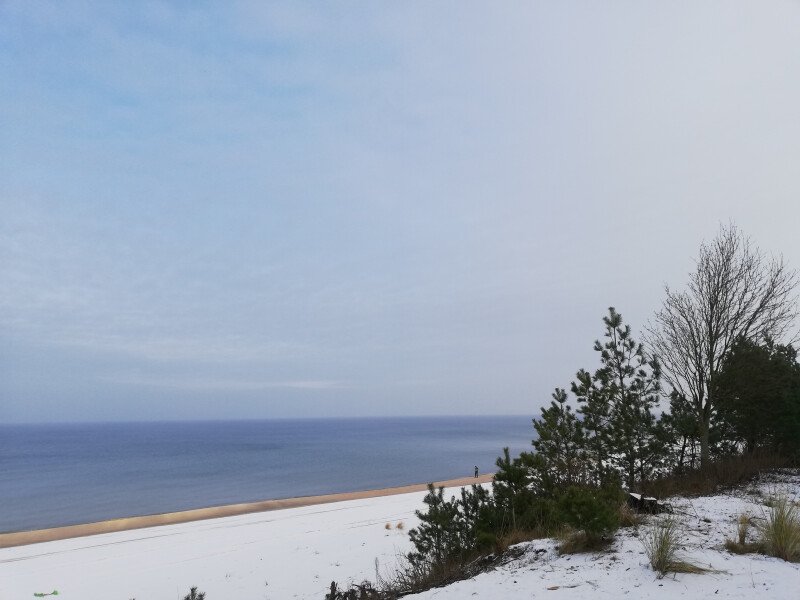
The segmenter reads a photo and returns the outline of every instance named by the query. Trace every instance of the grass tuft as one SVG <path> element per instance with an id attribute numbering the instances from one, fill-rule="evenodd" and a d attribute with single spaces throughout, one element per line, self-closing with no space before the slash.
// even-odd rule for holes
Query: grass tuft
<path id="1" fill-rule="evenodd" d="M 787 496 L 783 495 L 771 499 L 771 506 L 765 523 L 762 527 L 763 544 L 765 553 L 791 562 L 800 562 L 800 515 L 796 506 L 791 502 Z"/>
<path id="2" fill-rule="evenodd" d="M 746 554 L 763 552 L 763 544 L 759 543 L 741 543 L 735 540 L 726 539 L 723 546 L 730 552 L 736 554 Z"/>
<path id="3" fill-rule="evenodd" d="M 652 568 L 658 573 L 660 578 L 669 573 L 692 573 L 697 574 L 707 572 L 708 570 L 681 559 L 678 552 L 682 541 L 678 523 L 673 518 L 668 518 L 654 525 L 643 535 L 641 540 Z"/>
<path id="4" fill-rule="evenodd" d="M 751 553 L 762 552 L 763 548 L 763 544 L 759 542 L 748 543 L 747 539 L 751 521 L 749 515 L 745 514 L 741 514 L 737 520 L 737 540 L 730 539 L 726 539 L 723 546 L 730 552 L 736 554 L 747 554 Z"/>
<path id="5" fill-rule="evenodd" d="M 750 525 L 750 520 L 748 515 L 743 514 L 738 517 L 737 525 L 738 543 L 743 546 L 746 544 L 747 533 Z"/>

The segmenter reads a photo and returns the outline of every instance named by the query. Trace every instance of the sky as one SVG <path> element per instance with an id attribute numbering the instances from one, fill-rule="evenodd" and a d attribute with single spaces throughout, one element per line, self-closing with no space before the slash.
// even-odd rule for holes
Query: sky
<path id="1" fill-rule="evenodd" d="M 567 387 L 578 369 L 598 366 L 593 346 L 608 306 L 615 306 L 638 334 L 659 306 L 665 285 L 684 286 L 701 242 L 713 238 L 721 223 L 735 222 L 765 253 L 778 253 L 800 267 L 800 2 L 749 2 L 368 2 L 0 2 L 0 422 L 282 418 L 455 414 L 536 414 L 555 387 Z"/>

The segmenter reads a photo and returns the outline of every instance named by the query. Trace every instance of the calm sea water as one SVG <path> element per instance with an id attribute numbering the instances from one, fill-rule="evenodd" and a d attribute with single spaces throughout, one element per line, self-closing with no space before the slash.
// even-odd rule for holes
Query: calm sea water
<path id="1" fill-rule="evenodd" d="M 465 417 L 185 422 L 105 424 L 0 425 L 0 531 L 14 531 L 82 523 L 120 517 L 167 512 L 231 503 L 376 488 L 468 476 L 477 464 L 483 473 L 491 470 L 504 445 L 516 452 L 528 448 L 534 434 L 529 417 Z"/>

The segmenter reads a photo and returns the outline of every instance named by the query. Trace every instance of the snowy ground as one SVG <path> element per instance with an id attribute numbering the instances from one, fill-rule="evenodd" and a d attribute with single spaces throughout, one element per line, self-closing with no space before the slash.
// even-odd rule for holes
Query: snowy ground
<path id="1" fill-rule="evenodd" d="M 397 554 L 409 550 L 407 527 L 414 525 L 413 511 L 422 506 L 423 492 L 414 493 L 282 510 L 56 541 L 0 550 L 0 600 L 32 599 L 33 593 L 59 591 L 58 600 L 181 600 L 193 584 L 206 593 L 207 600 L 280 600 L 296 598 L 322 600 L 332 580 L 374 578 L 376 556 L 383 563 L 395 562 Z M 394 528 L 401 520 L 406 525 L 404 531 Z M 393 529 L 385 530 L 386 522 L 391 522 Z"/>
<path id="2" fill-rule="evenodd" d="M 373 579 L 377 557 L 382 569 L 393 565 L 396 555 L 410 550 L 407 531 L 417 523 L 412 511 L 422 506 L 423 493 L 415 493 L 291 509 L 45 543 L 0 550 L 0 600 L 30 599 L 35 592 L 59 591 L 59 600 L 180 600 L 194 584 L 207 593 L 207 600 L 322 599 L 331 581 Z M 588 595 L 597 598 L 727 598 L 800 599 L 800 565 L 755 555 L 735 556 L 722 549 L 724 539 L 735 535 L 735 519 L 744 511 L 755 517 L 764 516 L 763 496 L 781 489 L 800 501 L 800 474 L 786 474 L 733 493 L 705 498 L 672 500 L 686 531 L 685 558 L 719 572 L 700 575 L 677 575 L 658 580 L 649 566 L 633 529 L 622 530 L 609 552 L 558 557 L 552 541 L 542 540 L 525 545 L 525 554 L 511 563 L 466 581 L 421 594 L 413 598 L 462 599 L 584 598 Z M 402 520 L 405 530 L 393 527 Z"/>
<path id="3" fill-rule="evenodd" d="M 685 537 L 683 557 L 691 563 L 717 571 L 698 575 L 681 574 L 658 579 L 650 568 L 636 531 L 631 528 L 621 530 L 609 552 L 559 556 L 552 540 L 535 541 L 524 545 L 525 553 L 521 558 L 495 570 L 439 590 L 433 590 L 408 598 L 447 600 L 474 598 L 514 600 L 544 597 L 563 600 L 614 598 L 660 599 L 753 598 L 757 596 L 764 600 L 800 600 L 800 565 L 754 554 L 738 556 L 725 551 L 722 546 L 726 538 L 736 538 L 736 520 L 743 512 L 760 519 L 765 515 L 764 494 L 785 493 L 800 501 L 800 474 L 784 474 L 767 478 L 757 485 L 723 495 L 691 499 L 671 499 Z"/>

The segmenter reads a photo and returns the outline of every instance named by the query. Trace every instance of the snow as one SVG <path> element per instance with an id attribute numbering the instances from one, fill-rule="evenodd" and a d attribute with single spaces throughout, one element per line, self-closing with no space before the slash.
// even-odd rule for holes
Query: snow
<path id="1" fill-rule="evenodd" d="M 418 523 L 413 511 L 421 507 L 424 492 L 319 505 L 51 542 L 0 550 L 0 600 L 31 598 L 34 592 L 59 591 L 59 600 L 103 600 L 111 598 L 149 600 L 180 600 L 194 584 L 212 600 L 278 600 L 296 598 L 322 600 L 332 580 L 342 583 L 374 578 L 376 557 L 382 570 L 391 568 L 398 555 L 411 549 L 407 531 Z M 522 545 L 525 554 L 507 564 L 462 582 L 409 597 L 418 599 L 461 600 L 466 598 L 513 599 L 548 597 L 561 599 L 592 598 L 729 598 L 800 599 L 800 565 L 758 555 L 733 556 L 721 547 L 725 539 L 736 535 L 736 520 L 742 512 L 761 519 L 768 509 L 763 504 L 765 496 L 782 491 L 800 500 L 800 474 L 784 472 L 741 490 L 710 497 L 670 499 L 686 535 L 684 558 L 715 572 L 698 575 L 683 574 L 659 579 L 649 566 L 634 528 L 621 530 L 609 552 L 558 556 L 553 540 L 539 540 Z M 404 530 L 393 527 L 402 520 Z"/>
<path id="2" fill-rule="evenodd" d="M 736 555 L 727 552 L 722 546 L 726 538 L 736 538 L 736 521 L 743 512 L 756 519 L 763 519 L 768 509 L 763 503 L 766 495 L 784 493 L 800 501 L 800 474 L 786 472 L 781 475 L 766 477 L 759 483 L 746 489 L 709 497 L 669 499 L 684 535 L 683 559 L 714 571 L 709 573 L 669 575 L 660 580 L 650 567 L 638 537 L 645 525 L 637 532 L 632 528 L 620 529 L 609 552 L 558 556 L 553 540 L 541 540 L 523 544 L 525 555 L 495 570 L 444 588 L 407 597 L 417 599 L 455 600 L 466 598 L 516 600 L 546 597 L 559 600 L 615 598 L 659 599 L 752 598 L 757 595 L 766 600 L 800 600 L 800 565 L 756 554 Z M 649 517 L 651 523 L 667 516 Z"/>
<path id="3" fill-rule="evenodd" d="M 59 600 L 104 600 L 108 599 L 171 600 L 182 599 L 192 585 L 207 593 L 208 600 L 279 600 L 295 598 L 322 600 L 332 580 L 374 578 L 376 556 L 383 564 L 396 562 L 397 554 L 410 550 L 407 532 L 417 521 L 413 514 L 421 505 L 425 492 L 413 493 L 289 509 L 63 540 L 0 550 L 0 600 L 31 598 L 33 593 L 59 591 Z M 406 526 L 402 531 L 394 527 L 401 520 Z M 392 522 L 392 530 L 385 530 L 386 522 Z"/>

